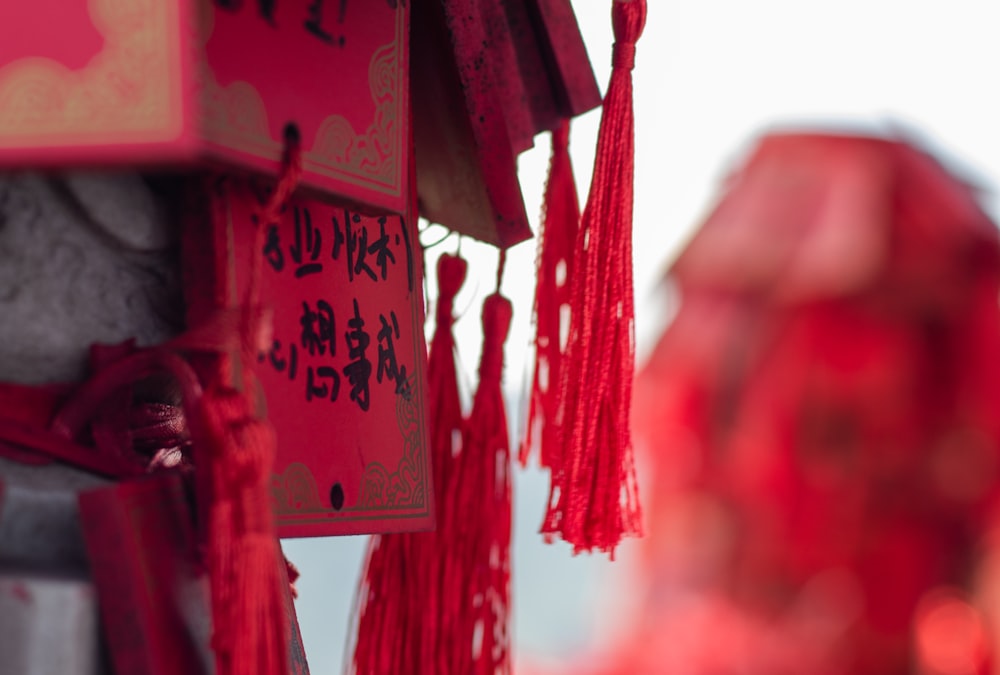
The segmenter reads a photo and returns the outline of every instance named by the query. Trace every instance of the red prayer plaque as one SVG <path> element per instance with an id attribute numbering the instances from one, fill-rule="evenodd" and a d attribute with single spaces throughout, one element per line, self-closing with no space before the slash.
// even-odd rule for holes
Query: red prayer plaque
<path id="1" fill-rule="evenodd" d="M 301 537 L 429 529 L 433 526 L 432 491 L 428 460 L 425 400 L 426 347 L 424 343 L 421 257 L 415 224 L 396 214 L 367 217 L 351 209 L 298 198 L 288 203 L 281 222 L 263 226 L 261 293 L 264 306 L 273 311 L 273 333 L 268 351 L 259 354 L 256 371 L 266 396 L 267 414 L 278 434 L 278 453 L 272 490 L 280 537 Z M 191 240 L 210 230 L 212 244 L 184 256 L 189 271 L 214 280 L 187 278 L 192 327 L 209 311 L 204 298 L 217 297 L 215 302 L 234 307 L 245 296 L 255 235 L 254 216 L 265 196 L 254 191 L 247 182 L 231 179 L 212 187 L 211 227 L 192 223 Z M 216 290 L 209 294 L 205 283 L 214 283 Z"/>
<path id="2" fill-rule="evenodd" d="M 408 165 L 408 10 L 403 0 L 35 0 L 29 2 L 0 2 L 0 167 L 95 165 L 187 166 L 208 160 L 274 175 L 279 167 L 286 124 L 296 124 L 302 138 L 304 186 L 346 202 L 403 214 L 406 208 L 405 170 Z"/>

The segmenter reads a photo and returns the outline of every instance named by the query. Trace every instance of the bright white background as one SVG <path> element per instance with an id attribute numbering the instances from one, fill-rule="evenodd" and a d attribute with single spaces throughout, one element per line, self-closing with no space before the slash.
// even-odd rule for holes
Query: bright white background
<path id="1" fill-rule="evenodd" d="M 662 300 L 653 294 L 658 277 L 711 205 L 722 178 L 750 148 L 753 138 L 770 128 L 807 127 L 850 129 L 912 137 L 942 154 L 954 171 L 987 188 L 986 207 L 995 218 L 1000 214 L 995 188 L 1000 181 L 1000 0 L 825 0 L 650 0 L 647 28 L 639 44 L 635 74 L 637 147 L 634 245 L 638 344 L 641 358 L 665 322 Z M 515 653 L 518 659 L 551 661 L 606 643 L 627 626 L 628 545 L 615 564 L 598 557 L 572 558 L 567 546 L 545 546 L 536 534 L 546 498 L 546 477 L 535 469 L 517 473 L 514 558 Z M 365 541 L 364 537 L 285 541 L 286 553 L 302 570 L 297 605 L 311 671 L 316 675 L 336 674 L 340 669 Z M 503 291 L 514 302 L 516 314 L 506 354 L 513 434 L 518 434 L 522 411 L 517 408 L 528 370 L 534 241 L 511 249 Z M 457 304 L 464 312 L 455 329 L 470 389 L 480 347 L 479 303 L 492 290 L 497 254 L 489 248 L 466 240 L 461 246 L 473 272 Z M 608 81 L 612 38 L 608 0 L 574 0 L 577 14 L 602 90 Z M 520 156 L 520 177 L 529 214 L 537 221 L 548 158 L 548 138 L 540 135 L 535 149 Z M 582 201 L 586 197 L 599 117 L 595 111 L 573 124 L 571 146 Z M 427 252 L 429 271 L 441 250 L 455 250 L 455 238 Z M 429 298 L 437 294 L 430 280 Z"/>

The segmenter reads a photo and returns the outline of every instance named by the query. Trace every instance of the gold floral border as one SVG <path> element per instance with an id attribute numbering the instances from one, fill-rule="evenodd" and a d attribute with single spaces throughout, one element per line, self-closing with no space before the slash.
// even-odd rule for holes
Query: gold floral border
<path id="1" fill-rule="evenodd" d="M 89 10 L 92 22 L 104 39 L 104 49 L 82 69 L 71 70 L 51 59 L 35 57 L 17 59 L 0 68 L 0 144 L 6 147 L 34 147 L 70 143 L 92 144 L 128 140 L 135 142 L 164 142 L 178 137 L 183 129 L 183 102 L 180 94 L 181 64 L 178 29 L 181 9 L 177 0 L 89 0 Z"/>
<path id="2" fill-rule="evenodd" d="M 372 514 L 419 509 L 418 515 L 426 515 L 428 508 L 427 459 L 422 438 L 421 410 L 413 398 L 397 395 L 396 416 L 403 443 L 403 451 L 395 471 L 389 472 L 381 462 L 371 462 L 366 465 L 361 481 L 359 498 L 356 504 L 339 509 L 324 506 L 315 478 L 308 466 L 300 462 L 290 463 L 282 473 L 273 475 L 271 481 L 272 502 L 279 525 L 302 523 L 302 516 L 342 514 L 341 520 L 356 520 Z M 410 390 L 421 396 L 416 390 L 416 376 L 410 379 Z"/>
<path id="3" fill-rule="evenodd" d="M 184 131 L 184 101 L 181 46 L 183 34 L 195 40 L 200 65 L 195 72 L 194 94 L 202 107 L 204 128 L 213 142 L 267 160 L 280 161 L 283 144 L 269 135 L 266 108 L 257 89 L 242 80 L 222 88 L 204 61 L 204 41 L 211 32 L 212 8 L 206 0 L 195 0 L 195 31 L 182 31 L 182 0 L 89 0 L 90 19 L 104 39 L 104 49 L 80 70 L 72 70 L 51 59 L 27 56 L 0 67 L 0 146 L 10 148 L 123 142 L 160 143 L 178 139 Z M 395 197 L 403 193 L 404 115 L 406 81 L 401 72 L 406 40 L 406 10 L 397 10 L 394 41 L 377 49 L 369 63 L 369 90 L 376 108 L 373 120 L 362 133 L 356 132 L 345 117 L 334 114 L 322 121 L 313 146 L 302 154 L 305 171 Z"/>

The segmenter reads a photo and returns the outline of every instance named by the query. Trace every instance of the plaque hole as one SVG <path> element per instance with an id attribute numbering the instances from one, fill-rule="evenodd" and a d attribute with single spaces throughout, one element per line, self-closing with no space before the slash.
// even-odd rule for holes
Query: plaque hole
<path id="1" fill-rule="evenodd" d="M 345 498 L 344 491 L 340 483 L 338 482 L 333 485 L 330 491 L 330 501 L 333 509 L 339 511 L 343 507 Z"/>
<path id="2" fill-rule="evenodd" d="M 283 134 L 286 145 L 299 144 L 301 140 L 301 134 L 298 125 L 294 122 L 289 122 L 284 126 Z"/>

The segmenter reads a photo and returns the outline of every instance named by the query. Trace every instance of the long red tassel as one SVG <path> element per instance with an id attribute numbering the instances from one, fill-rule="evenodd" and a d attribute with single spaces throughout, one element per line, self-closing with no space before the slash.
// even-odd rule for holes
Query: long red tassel
<path id="1" fill-rule="evenodd" d="M 447 512 L 444 496 L 451 490 L 455 462 L 453 437 L 463 426 L 454 355 L 455 345 L 452 333 L 454 300 L 465 279 L 468 264 L 462 258 L 445 254 L 439 258 L 437 272 L 439 291 L 437 303 L 435 332 L 431 342 L 428 361 L 428 407 L 430 411 L 430 446 L 437 518 L 437 532 L 373 536 L 369 549 L 365 575 L 360 594 L 357 640 L 354 653 L 353 672 L 365 675 L 436 675 L 450 671 L 447 639 L 442 630 L 444 556 L 448 554 L 454 518 Z"/>
<path id="2" fill-rule="evenodd" d="M 207 559 L 210 582 L 213 616 L 213 645 L 218 675 L 267 675 L 287 672 L 289 665 L 286 618 L 284 607 L 280 556 L 268 488 L 276 447 L 273 429 L 266 422 L 256 419 L 245 394 L 216 382 L 204 393 L 202 409 L 203 434 L 198 452 L 211 463 L 213 497 L 209 510 Z"/>
<path id="3" fill-rule="evenodd" d="M 495 293 L 486 298 L 483 307 L 484 342 L 479 370 L 480 381 L 463 434 L 459 465 L 446 498 L 451 539 L 444 574 L 444 593 L 443 634 L 449 641 L 450 659 L 446 668 L 438 672 L 465 675 L 494 675 L 510 673 L 509 645 L 511 498 L 509 434 L 502 390 L 503 351 L 512 315 L 512 306 L 507 299 Z"/>
<path id="4" fill-rule="evenodd" d="M 258 417 L 255 395 L 258 391 L 253 369 L 264 330 L 260 301 L 261 255 L 265 225 L 278 219 L 301 174 L 301 159 L 297 138 L 289 137 L 282 175 L 259 220 L 247 294 L 243 302 L 239 332 L 240 358 L 237 364 L 230 355 L 219 355 L 209 377 L 193 436 L 200 465 L 207 474 L 211 493 L 207 514 L 207 536 L 206 557 L 211 590 L 213 629 L 212 645 L 216 658 L 216 675 L 274 675 L 289 672 L 287 615 L 285 610 L 282 564 L 268 485 L 276 456 L 276 440 L 272 426 Z M 239 390 L 231 383 L 240 380 Z"/>
<path id="5" fill-rule="evenodd" d="M 629 426 L 634 359 L 634 313 L 631 236 L 633 199 L 634 129 L 631 71 L 634 65 L 635 46 L 646 21 L 646 0 L 613 0 L 612 15 L 615 38 L 612 75 L 603 105 L 592 183 L 576 241 L 571 289 L 571 318 L 569 338 L 560 385 L 557 423 L 562 437 L 561 465 L 553 472 L 552 487 L 542 533 L 559 535 L 573 546 L 575 552 L 598 549 L 612 553 L 623 535 L 638 534 L 642 527 Z"/>
<path id="6" fill-rule="evenodd" d="M 436 311 L 436 330 L 431 343 L 428 365 L 428 385 L 437 405 L 431 432 L 436 499 L 437 531 L 424 540 L 425 580 L 432 588 L 424 613 L 421 660 L 424 675 L 437 675 L 456 671 L 449 670 L 451 636 L 445 634 L 445 609 L 456 600 L 446 595 L 446 560 L 456 540 L 456 526 L 462 515 L 449 511 L 448 496 L 456 489 L 455 476 L 461 448 L 456 448 L 456 437 L 462 430 L 464 421 L 460 401 L 455 360 L 456 347 L 452 331 L 454 320 L 454 300 L 466 279 L 467 263 L 463 258 L 444 254 L 439 259 L 437 272 L 439 295 Z"/>
<path id="7" fill-rule="evenodd" d="M 536 266 L 537 277 L 534 304 L 536 334 L 535 341 L 536 358 L 525 435 L 519 451 L 519 463 L 526 465 L 532 449 L 537 445 L 542 466 L 554 469 L 559 468 L 560 437 L 556 423 L 558 404 L 558 391 L 562 373 L 563 349 L 561 323 L 564 306 L 568 310 L 570 299 L 568 280 L 572 274 L 572 256 L 580 218 L 580 209 L 568 146 L 570 122 L 565 119 L 559 127 L 551 132 L 552 152 L 544 197 L 542 223 L 539 235 L 540 240 Z"/>

